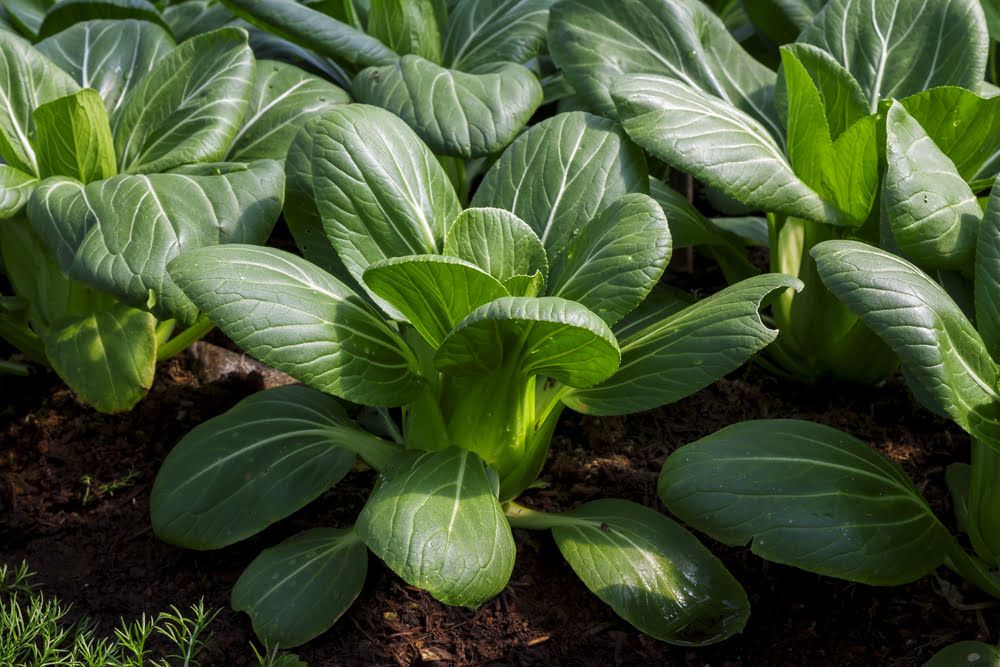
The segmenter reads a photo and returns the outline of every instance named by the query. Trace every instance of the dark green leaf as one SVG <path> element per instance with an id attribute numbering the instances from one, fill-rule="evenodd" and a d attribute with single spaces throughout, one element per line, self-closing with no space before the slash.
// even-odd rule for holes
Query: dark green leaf
<path id="1" fill-rule="evenodd" d="M 267 239 L 281 209 L 284 182 L 280 162 L 260 161 L 248 164 L 232 163 L 191 167 L 183 173 L 155 174 L 148 176 L 124 175 L 86 185 L 67 179 L 47 179 L 35 191 L 29 205 L 29 216 L 36 231 L 44 238 L 66 274 L 115 295 L 136 307 L 145 307 L 166 319 L 175 318 L 188 325 L 194 321 L 198 311 L 167 275 L 166 266 L 174 257 L 192 248 L 229 243 L 262 243 Z"/>
<path id="2" fill-rule="evenodd" d="M 936 413 L 948 415 L 967 431 L 988 441 L 1000 442 L 1000 396 L 997 392 L 998 371 L 978 333 L 960 309 L 937 283 L 909 262 L 890 253 L 855 241 L 828 241 L 815 246 L 812 251 L 820 277 L 827 288 L 889 345 L 900 358 L 909 384 L 921 402 Z"/>
<path id="3" fill-rule="evenodd" d="M 249 537 L 307 505 L 342 479 L 353 466 L 356 453 L 378 439 L 360 428 L 347 414 L 336 398 L 302 385 L 285 385 L 251 395 L 224 413 L 199 425 L 184 437 L 168 455 L 157 476 L 150 499 L 151 522 L 158 537 L 170 543 L 197 549 L 217 549 Z"/>
<path id="4" fill-rule="evenodd" d="M 457 3 L 451 11 L 443 45 L 443 61 L 446 66 L 463 71 L 475 71 L 499 62 L 511 62 L 523 64 L 536 56 L 544 45 L 550 7 L 554 0 L 479 0 L 475 2 Z"/>
<path id="5" fill-rule="evenodd" d="M 251 618 L 255 634 L 270 646 L 286 648 L 300 645 L 318 636 L 330 628 L 353 603 L 362 590 L 367 572 L 368 555 L 367 549 L 354 529 L 315 528 L 300 533 L 272 548 L 264 550 L 245 570 L 233 588 L 231 602 L 234 610 L 246 612 Z"/>
<path id="6" fill-rule="evenodd" d="M 444 0 L 372 0 L 368 14 L 367 32 L 397 53 L 404 55 L 410 54 L 422 57 L 434 63 L 441 63 L 442 31 L 447 12 Z"/>
<path id="7" fill-rule="evenodd" d="M 98 91 L 109 113 L 116 113 L 127 93 L 162 59 L 176 47 L 174 41 L 161 27 L 142 21 L 128 20 L 112 21 L 95 21 L 77 25 L 40 42 L 37 48 L 84 87 L 92 88 Z"/>
<path id="8" fill-rule="evenodd" d="M 121 172 L 156 173 L 185 164 L 221 160 L 240 127 L 246 114 L 254 73 L 254 57 L 247 43 L 246 32 L 235 28 L 225 28 L 189 39 L 157 62 L 149 73 L 130 89 L 111 119 Z"/>
<path id="9" fill-rule="evenodd" d="M 92 20 L 114 20 L 135 19 L 167 27 L 156 7 L 146 0 L 58 0 L 47 12 L 39 28 L 38 35 L 41 38 L 49 37 L 80 23 Z"/>
<path id="10" fill-rule="evenodd" d="M 425 590 L 445 604 L 477 607 L 496 595 L 506 586 L 512 572 L 515 556 L 515 547 L 510 527 L 501 509 L 486 467 L 477 454 L 453 448 L 410 457 L 382 476 L 358 519 L 356 529 L 369 548 L 409 584 Z"/>
<path id="11" fill-rule="evenodd" d="M 275 249 L 230 245 L 189 251 L 170 264 L 171 277 L 185 293 L 221 330 L 250 355 L 318 389 L 365 405 L 394 406 L 410 402 L 421 387 L 418 361 L 403 341 L 364 300 L 341 282 L 298 257 Z"/>
<path id="12" fill-rule="evenodd" d="M 680 449 L 669 458 L 659 480 L 658 493 L 669 509 L 691 526 L 732 547 L 750 543 L 752 551 L 763 558 L 821 574 L 876 585 L 901 585 L 925 576 L 944 561 L 951 537 L 901 469 L 869 446 L 834 428 L 800 420 L 759 420 L 735 424 Z"/>
<path id="13" fill-rule="evenodd" d="M 975 317 L 978 331 L 982 337 L 991 357 L 995 360 L 1000 360 L 1000 304 L 997 299 L 1000 294 L 1000 185 L 995 184 L 979 229 L 975 263 Z"/>
<path id="14" fill-rule="evenodd" d="M 962 641 L 951 645 L 937 652 L 930 660 L 923 664 L 923 667 L 1000 667 L 1000 652 L 996 647 L 977 641 Z"/>
<path id="15" fill-rule="evenodd" d="M 578 302 L 590 309 L 612 326 L 642 302 L 660 278 L 671 256 L 671 238 L 666 217 L 657 202 L 647 195 L 635 193 L 625 196 L 604 210 L 570 239 L 561 252 L 554 256 L 546 294 Z"/>
<path id="16" fill-rule="evenodd" d="M 577 412 L 601 415 L 634 413 L 668 404 L 692 394 L 742 365 L 777 337 L 778 333 L 761 322 L 759 310 L 764 299 L 775 290 L 802 289 L 801 281 L 783 274 L 766 274 L 745 280 L 671 315 L 666 313 L 659 320 L 648 322 L 642 329 L 632 328 L 620 342 L 622 358 L 621 367 L 610 379 L 592 388 L 573 391 L 562 400 Z"/>
<path id="17" fill-rule="evenodd" d="M 365 69 L 354 78 L 353 93 L 358 101 L 385 108 L 406 121 L 435 153 L 466 158 L 482 157 L 500 151 L 515 138 L 542 101 L 542 88 L 534 74 L 529 70 L 517 64 L 502 64 L 485 73 L 473 74 L 443 68 L 418 56 L 405 56 L 392 65 Z"/>
<path id="18" fill-rule="evenodd" d="M 613 122 L 581 112 L 573 112 L 558 115 L 534 125 L 508 148 L 485 176 L 473 199 L 472 206 L 502 208 L 514 213 L 528 224 L 540 238 L 551 258 L 579 230 L 605 208 L 629 192 L 647 192 L 648 184 L 645 160 L 642 153 Z"/>
<path id="19" fill-rule="evenodd" d="M 7 15 L 20 31 L 32 39 L 37 38 L 38 32 L 47 10 L 54 4 L 56 0 L 0 0 L 0 4 L 6 11 Z"/>
<path id="20" fill-rule="evenodd" d="M 741 631 L 749 615 L 749 603 L 743 589 L 717 558 L 689 532 L 673 521 L 649 508 L 624 500 L 599 500 L 587 503 L 560 517 L 570 519 L 553 528 L 552 532 L 560 551 L 589 589 L 639 630 L 660 640 L 679 645 L 699 646 L 718 642 Z"/>
<path id="21" fill-rule="evenodd" d="M 178 3 L 173 3 L 163 9 L 162 16 L 177 41 L 183 41 L 199 34 L 220 28 L 234 21 L 234 17 L 227 8 L 216 0 L 185 0 Z"/>
<path id="22" fill-rule="evenodd" d="M 977 233 L 982 213 L 975 195 L 957 171 L 954 164 L 930 139 L 922 128 L 899 103 L 893 102 L 886 116 L 886 155 L 887 167 L 884 182 L 883 204 L 895 242 L 903 252 L 921 266 L 938 269 L 960 269 L 968 265 L 975 252 Z"/>
<path id="23" fill-rule="evenodd" d="M 31 194 L 39 182 L 36 178 L 8 165 L 0 165 L 0 221 L 18 215 L 27 203 Z"/>

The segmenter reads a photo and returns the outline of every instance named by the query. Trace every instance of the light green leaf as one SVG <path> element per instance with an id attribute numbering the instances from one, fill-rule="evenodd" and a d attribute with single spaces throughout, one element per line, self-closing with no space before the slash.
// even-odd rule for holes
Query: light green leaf
<path id="1" fill-rule="evenodd" d="M 451 11 L 443 44 L 443 62 L 445 66 L 464 71 L 476 71 L 499 62 L 510 62 L 522 64 L 537 56 L 544 44 L 549 15 L 549 9 L 554 0 L 479 0 L 475 2 L 456 3 Z"/>
<path id="2" fill-rule="evenodd" d="M 512 296 L 527 296 L 532 297 L 540 295 L 545 284 L 545 279 L 544 275 L 541 271 L 537 271 L 531 275 L 516 275 L 504 281 L 503 285 Z"/>
<path id="3" fill-rule="evenodd" d="M 782 49 L 783 72 L 787 83 L 788 118 L 787 154 L 795 173 L 811 188 L 842 211 L 854 226 L 861 226 L 867 218 L 875 199 L 879 178 L 879 147 L 877 133 L 877 117 L 873 115 L 860 118 L 845 130 L 833 142 L 823 96 L 807 70 L 791 50 Z"/>
<path id="4" fill-rule="evenodd" d="M 47 12 L 38 30 L 38 37 L 43 38 L 49 37 L 80 23 L 92 20 L 118 20 L 133 19 L 159 25 L 165 29 L 167 26 L 156 7 L 146 0 L 58 0 Z"/>
<path id="5" fill-rule="evenodd" d="M 368 547 L 409 584 L 428 591 L 433 597 L 446 604 L 475 608 L 501 592 L 510 578 L 515 558 L 515 547 L 510 527 L 501 509 L 486 466 L 474 452 L 453 448 L 409 457 L 390 472 L 383 475 L 358 519 L 356 529 Z"/>
<path id="6" fill-rule="evenodd" d="M 40 175 L 44 178 L 51 176 L 69 176 L 85 183 L 110 178 L 117 173 L 114 146 L 107 113 L 102 100 L 96 91 L 88 88 L 71 95 L 48 102 L 35 109 L 32 115 L 32 121 L 36 129 L 36 136 L 32 142 L 38 160 Z"/>
<path id="7" fill-rule="evenodd" d="M 671 237 L 666 216 L 656 201 L 647 195 L 635 193 L 625 196 L 604 210 L 570 239 L 562 251 L 554 256 L 546 294 L 577 302 L 587 307 L 612 326 L 642 302 L 663 274 L 671 255 Z"/>
<path id="8" fill-rule="evenodd" d="M 568 394 L 563 400 L 571 409 L 588 414 L 606 415 L 634 413 L 668 404 L 690 395 L 739 367 L 776 338 L 779 333 L 761 322 L 759 310 L 764 299 L 775 290 L 802 289 L 802 282 L 783 274 L 765 274 L 747 279 L 671 315 L 664 313 L 661 319 L 632 329 L 620 342 L 622 361 L 619 371 L 605 382 L 589 389 L 579 389 Z"/>
<path id="9" fill-rule="evenodd" d="M 168 276 L 165 265 L 180 254 L 193 248 L 226 243 L 263 243 L 268 237 L 281 209 L 283 190 L 281 164 L 275 161 L 260 161 L 248 164 L 229 163 L 186 169 L 185 173 L 155 174 L 148 176 L 124 175 L 86 185 L 67 179 L 47 179 L 36 189 L 29 204 L 29 216 L 36 231 L 46 242 L 64 271 L 71 277 L 86 282 L 137 307 L 144 307 L 165 319 L 176 319 L 188 325 L 197 317 L 197 309 Z"/>
<path id="10" fill-rule="evenodd" d="M 27 36 L 33 39 L 37 38 L 38 32 L 47 10 L 54 4 L 57 0 L 0 0 L 0 4 L 6 10 L 7 16 L 19 30 Z"/>
<path id="11" fill-rule="evenodd" d="M 246 32 L 235 28 L 225 28 L 189 39 L 160 60 L 126 95 L 112 119 L 120 171 L 135 173 L 158 173 L 177 166 L 197 162 L 209 162 L 222 159 L 242 123 L 247 110 L 254 73 L 254 57 L 247 43 Z"/>
<path id="12" fill-rule="evenodd" d="M 677 450 L 666 462 L 658 484 L 659 495 L 670 511 L 695 528 L 728 545 L 741 547 L 749 542 L 754 553 L 766 559 L 821 574 L 874 585 L 898 585 L 922 578 L 944 562 L 952 538 L 900 468 L 864 443 L 830 426 L 797 420 L 759 420 L 735 424 Z"/>
<path id="13" fill-rule="evenodd" d="M 991 193 L 987 207 L 978 232 L 978 239 L 975 260 L 975 319 L 978 331 L 982 337 L 991 357 L 995 360 L 1000 360 L 1000 304 L 997 299 L 1000 294 L 1000 185 L 995 184 Z"/>
<path id="14" fill-rule="evenodd" d="M 171 278 L 218 327 L 248 354 L 315 388 L 358 403 L 385 407 L 401 405 L 411 401 L 420 389 L 419 364 L 412 352 L 380 315 L 346 285 L 297 256 L 274 249 L 237 245 L 190 250 L 170 265 Z"/>
<path id="15" fill-rule="evenodd" d="M 360 283 L 364 271 L 370 263 L 393 257 L 437 253 L 448 224 L 461 210 L 456 194 L 445 172 L 433 154 L 401 119 L 381 109 L 365 105 L 352 104 L 341 106 L 325 114 L 312 128 L 312 144 L 296 144 L 296 150 L 310 149 L 315 200 L 327 235 L 352 277 Z"/>
<path id="16" fill-rule="evenodd" d="M 749 615 L 749 603 L 743 589 L 717 558 L 688 531 L 665 516 L 647 507 L 623 500 L 599 500 L 587 503 L 559 517 L 570 519 L 553 528 L 552 533 L 560 551 L 589 589 L 639 630 L 657 639 L 678 645 L 699 646 L 718 642 L 741 631 Z"/>
<path id="17" fill-rule="evenodd" d="M 605 380 L 618 368 L 620 357 L 617 343 L 606 323 L 595 314 L 580 304 L 556 297 L 504 297 L 483 305 L 468 316 L 449 334 L 435 355 L 435 366 L 441 371 L 455 376 L 484 375 L 503 367 L 513 368 L 525 378 L 536 376 L 550 377 L 571 387 L 586 387 Z"/>
<path id="18" fill-rule="evenodd" d="M 387 301 L 400 311 L 432 347 L 437 348 L 457 324 L 479 306 L 498 298 L 508 296 L 508 292 L 498 280 L 469 262 L 454 257 L 439 255 L 417 255 L 387 259 L 370 265 L 364 274 L 364 282 L 373 292 Z"/>
<path id="19" fill-rule="evenodd" d="M 27 203 L 31 194 L 39 182 L 36 178 L 8 165 L 0 165 L 0 220 L 8 219 L 20 213 Z"/>
<path id="20" fill-rule="evenodd" d="M 143 21 L 127 20 L 108 20 L 76 25 L 38 43 L 37 48 L 63 70 L 71 75 L 82 87 L 97 89 L 109 113 L 116 113 L 128 93 L 162 59 L 176 47 L 174 41 L 162 27 Z"/>
<path id="21" fill-rule="evenodd" d="M 341 88 L 291 65 L 275 61 L 259 60 L 246 116 L 229 149 L 227 161 L 246 161 L 265 158 L 284 159 L 297 132 L 310 119 L 338 105 L 350 103 L 350 97 Z"/>
<path id="22" fill-rule="evenodd" d="M 542 88 L 534 74 L 529 70 L 517 64 L 502 64 L 488 72 L 473 74 L 443 68 L 418 56 L 405 56 L 393 65 L 365 69 L 354 78 L 353 93 L 359 101 L 387 109 L 410 125 L 434 153 L 467 158 L 481 157 L 500 151 L 515 138 L 542 101 Z"/>
<path id="23" fill-rule="evenodd" d="M 913 119 L 917 121 L 937 147 L 954 163 L 955 167 L 964 180 L 971 182 L 974 178 L 978 181 L 978 171 L 1000 154 L 1000 97 L 983 97 L 963 88 L 948 86 L 941 86 L 901 99 L 900 103 Z"/>
<path id="24" fill-rule="evenodd" d="M 149 313 L 112 302 L 109 298 L 107 308 L 76 316 L 71 316 L 53 323 L 45 338 L 45 355 L 55 371 L 82 400 L 102 412 L 118 412 L 130 410 L 146 393 L 152 384 L 155 372 L 157 342 L 155 334 L 156 319 Z"/>
<path id="25" fill-rule="evenodd" d="M 403 55 L 410 54 L 419 56 L 435 63 L 441 63 L 441 32 L 447 17 L 447 9 L 444 0 L 373 0 L 370 6 L 367 22 L 367 32 L 397 53 Z"/>
<path id="26" fill-rule="evenodd" d="M 163 9 L 162 16 L 177 41 L 183 41 L 198 34 L 218 29 L 234 21 L 234 17 L 227 8 L 216 0 L 186 0 L 171 4 Z"/>
<path id="27" fill-rule="evenodd" d="M 76 92 L 80 88 L 73 80 L 25 40 L 11 32 L 0 31 L 0 106 L 5 110 L 0 115 L 0 158 L 10 166 L 31 175 L 38 175 L 38 163 L 29 138 L 34 134 L 30 116 L 34 109 L 45 103 Z"/>
<path id="28" fill-rule="evenodd" d="M 978 333 L 960 309 L 936 282 L 909 262 L 888 252 L 854 241 L 828 241 L 815 246 L 811 252 L 823 283 L 852 311 L 858 315 L 900 358 L 908 383 L 920 401 L 932 411 L 949 416 L 968 432 L 987 441 L 1000 442 L 1000 396 L 997 392 L 998 371 Z"/>
<path id="29" fill-rule="evenodd" d="M 352 421 L 336 398 L 302 385 L 285 385 L 251 395 L 226 412 L 201 424 L 186 435 L 170 452 L 159 471 L 150 498 L 150 515 L 156 535 L 169 543 L 197 549 L 217 549 L 242 540 L 297 511 L 339 482 L 353 467 L 356 452 L 375 440 L 375 447 L 383 443 Z"/>
<path id="30" fill-rule="evenodd" d="M 975 195 L 957 171 L 954 164 L 931 140 L 923 129 L 898 102 L 892 102 L 886 117 L 886 157 L 887 167 L 884 182 L 883 204 L 893 236 L 900 249 L 919 265 L 937 269 L 960 269 L 968 265 L 975 252 L 977 232 L 982 213 Z"/>
<path id="31" fill-rule="evenodd" d="M 777 120 L 773 102 L 774 73 L 753 59 L 729 33 L 722 21 L 700 0 L 622 0 L 612 3 L 601 0 L 563 0 L 555 4 L 551 12 L 549 46 L 555 61 L 580 95 L 601 114 L 614 115 L 617 108 L 608 89 L 624 75 L 647 74 L 668 76 L 724 101 L 754 118 L 775 139 L 780 140 L 783 134 Z"/>
<path id="32" fill-rule="evenodd" d="M 794 173 L 781 149 L 765 128 L 753 118 L 718 98 L 675 80 L 657 76 L 634 75 L 621 78 L 611 90 L 623 126 L 633 140 L 656 157 L 721 190 L 744 204 L 767 211 L 824 222 L 839 223 L 841 217 Z"/>
<path id="33" fill-rule="evenodd" d="M 304 47 L 324 56 L 351 63 L 359 68 L 363 67 L 390 64 L 399 56 L 378 40 L 351 26 L 291 0 L 222 0 L 223 4 L 241 18 L 284 39 Z"/>
<path id="34" fill-rule="evenodd" d="M 444 253 L 473 263 L 503 283 L 517 276 L 531 280 L 535 272 L 548 273 L 548 264 L 545 250 L 536 234 L 525 222 L 512 213 L 499 208 L 471 208 L 465 210 L 451 222 L 444 246 Z"/>
<path id="35" fill-rule="evenodd" d="M 353 529 L 315 528 L 300 533 L 272 548 L 264 550 L 245 570 L 233 588 L 231 603 L 234 610 L 246 612 L 252 619 L 255 635 L 270 646 L 289 648 L 305 643 L 326 631 L 349 609 L 362 590 L 367 572 L 368 556 L 367 548 Z"/>
<path id="36" fill-rule="evenodd" d="M 614 122 L 581 112 L 572 112 L 558 115 L 534 125 L 508 148 L 485 176 L 472 201 L 472 206 L 501 208 L 512 212 L 532 227 L 551 257 L 580 229 L 605 208 L 629 192 L 647 192 L 648 186 L 645 157 Z"/>
<path id="37" fill-rule="evenodd" d="M 946 2 L 913 2 L 909 0 L 883 0 L 879 2 L 857 2 L 853 0 L 830 0 L 800 36 L 799 41 L 817 46 L 831 54 L 860 84 L 868 99 L 869 112 L 874 113 L 880 101 L 889 98 L 901 98 L 938 85 L 953 85 L 971 89 L 984 79 L 987 53 L 989 44 L 985 20 L 978 0 L 950 0 Z"/>
<path id="38" fill-rule="evenodd" d="M 868 100 L 860 85 L 846 69 L 827 52 L 810 44 L 794 43 L 781 47 L 782 59 L 791 56 L 803 68 L 819 94 L 832 141 L 836 140 L 840 135 L 859 120 L 870 114 Z M 788 72 L 777 80 L 775 92 L 777 110 L 787 122 L 786 110 L 788 94 L 787 82 Z"/>

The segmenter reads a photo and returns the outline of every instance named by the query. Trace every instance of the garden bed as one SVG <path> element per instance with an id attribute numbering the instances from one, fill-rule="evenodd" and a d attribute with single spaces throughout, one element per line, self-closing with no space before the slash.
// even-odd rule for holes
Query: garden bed
<path id="1" fill-rule="evenodd" d="M 169 449 L 190 429 L 275 380 L 250 364 L 231 364 L 223 378 L 186 353 L 163 367 L 149 396 L 131 413 L 106 417 L 82 405 L 52 375 L 5 381 L 2 388 L 0 489 L 0 560 L 12 564 L 28 561 L 43 591 L 73 605 L 72 614 L 89 616 L 110 629 L 117 620 L 204 600 L 220 610 L 203 665 L 248 665 L 252 632 L 248 618 L 227 608 L 230 587 L 263 547 L 313 525 L 345 526 L 358 514 L 374 479 L 371 471 L 357 471 L 307 509 L 256 537 L 219 552 L 193 552 L 160 543 L 149 528 L 148 497 L 155 474 Z M 760 560 L 746 549 L 727 549 L 704 538 L 747 590 L 753 610 L 745 632 L 719 645 L 696 649 L 671 646 L 639 634 L 590 593 L 569 568 L 546 533 L 515 532 L 519 557 L 506 591 L 476 611 L 444 606 L 398 579 L 374 557 L 361 598 L 329 632 L 295 651 L 311 665 L 360 664 L 648 664 L 736 666 L 767 665 L 919 665 L 944 645 L 967 638 L 996 642 L 1000 607 L 944 570 L 906 587 L 877 588 L 821 577 Z M 559 426 L 543 477 L 553 488 L 528 492 L 525 503 L 556 510 L 601 497 L 621 497 L 659 508 L 654 486 L 664 459 L 674 449 L 737 421 L 759 418 L 802 418 L 834 425 L 872 444 L 901 464 L 946 523 L 952 522 L 943 476 L 946 463 L 968 459 L 969 438 L 958 428 L 917 408 L 900 378 L 875 388 L 812 386 L 776 381 L 749 367 L 672 406 L 625 418 L 589 418 L 568 414 Z"/>

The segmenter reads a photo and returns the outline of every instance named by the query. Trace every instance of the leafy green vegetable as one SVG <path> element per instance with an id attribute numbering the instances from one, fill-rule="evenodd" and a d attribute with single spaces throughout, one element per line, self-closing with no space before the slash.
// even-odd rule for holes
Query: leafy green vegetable
<path id="1" fill-rule="evenodd" d="M 308 435 L 326 441 L 325 456 L 373 451 L 380 478 L 357 522 L 356 533 L 395 573 L 447 603 L 476 607 L 501 591 L 511 575 L 515 549 L 509 526 L 520 524 L 508 504 L 536 482 L 563 406 L 605 414 L 643 410 L 681 398 L 737 367 L 775 337 L 757 312 L 768 293 L 801 285 L 789 276 L 761 276 L 694 305 L 655 288 L 670 258 L 671 237 L 663 211 L 646 192 L 649 180 L 644 157 L 613 123 L 581 112 L 556 115 L 525 132 L 493 164 L 464 212 L 445 169 L 405 121 L 385 110 L 362 104 L 340 105 L 308 124 L 291 143 L 286 168 L 298 201 L 289 210 L 296 237 L 308 241 L 307 252 L 341 277 L 283 251 L 242 245 L 208 245 L 181 253 L 168 267 L 172 282 L 245 351 L 323 392 L 376 408 L 400 406 L 400 424 L 384 409 L 378 432 L 396 444 L 343 424 L 351 442 L 340 440 L 301 415 L 303 400 L 270 392 L 267 411 L 247 402 L 200 427 L 170 455 L 154 488 L 153 521 L 158 533 L 172 542 L 197 548 L 222 545 L 200 536 L 204 525 L 238 540 L 264 528 L 278 513 L 234 522 L 225 507 L 233 492 L 255 496 L 240 503 L 289 511 L 319 489 L 302 482 L 293 507 L 260 485 L 205 484 L 216 506 L 191 506 L 182 490 L 194 471 L 212 468 L 225 480 L 245 480 L 258 465 L 270 469 L 270 455 L 243 460 L 217 450 L 237 441 L 242 449 L 278 448 L 270 429 L 292 420 Z M 738 584 L 692 536 L 652 510 L 610 500 L 574 510 L 574 531 L 554 532 L 558 545 L 591 588 L 630 622 L 665 641 L 695 645 L 721 640 L 744 626 L 747 602 Z M 238 604 L 249 610 L 262 637 L 303 642 L 317 627 L 310 618 L 301 634 L 290 632 L 299 616 L 318 608 L 318 597 L 283 608 L 263 573 L 241 579 Z M 292 561 L 267 557 L 267 574 L 301 590 Z M 314 613 L 328 626 L 342 611 L 343 595 Z M 655 577 L 636 567 L 633 547 L 655 566 Z M 317 461 L 305 470 L 342 474 L 337 467 Z M 614 525 L 611 544 L 603 547 L 601 521 Z"/>

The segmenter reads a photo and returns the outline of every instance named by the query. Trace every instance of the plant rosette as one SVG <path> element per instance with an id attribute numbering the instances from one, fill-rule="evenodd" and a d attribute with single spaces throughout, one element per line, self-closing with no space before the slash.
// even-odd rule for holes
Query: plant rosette
<path id="1" fill-rule="evenodd" d="M 211 325 L 170 279 L 165 266 L 184 250 L 227 243 L 264 243 L 280 213 L 284 195 L 283 159 L 297 130 L 314 114 L 349 100 L 343 90 L 288 64 L 255 60 L 243 29 L 225 28 L 178 43 L 157 23 L 129 19 L 83 21 L 32 46 L 12 32 L 0 31 L 0 78 L 10 83 L 0 94 L 6 102 L 0 121 L 0 247 L 3 270 L 15 293 L 0 298 L 0 335 L 36 361 L 50 365 L 84 401 L 107 413 L 128 409 L 144 396 L 153 381 L 156 360 L 170 357 L 208 331 Z"/>
<path id="2" fill-rule="evenodd" d="M 360 593 L 370 549 L 406 581 L 448 604 L 476 607 L 501 592 L 510 577 L 516 552 L 511 527 L 550 530 L 562 553 L 587 586 L 635 627 L 661 640 L 696 646 L 721 640 L 742 629 L 749 611 L 744 591 L 713 555 L 685 529 L 652 509 L 621 500 L 600 500 L 556 514 L 533 511 L 514 502 L 538 480 L 557 420 L 565 408 L 596 415 L 625 414 L 654 408 L 687 396 L 743 364 L 778 335 L 761 321 L 759 307 L 768 294 L 801 285 L 789 275 L 758 275 L 698 302 L 658 284 L 671 254 L 670 232 L 663 211 L 649 195 L 644 155 L 612 121 L 580 112 L 557 115 L 529 129 L 498 158 L 464 211 L 439 161 L 406 123 L 383 109 L 354 103 L 324 114 L 299 131 L 286 161 L 289 195 L 285 215 L 309 260 L 275 249 L 234 244 L 186 251 L 169 265 L 170 277 L 189 299 L 243 350 L 304 383 L 262 392 L 193 430 L 167 457 L 152 491 L 151 515 L 155 533 L 170 543 L 198 549 L 217 549 L 254 535 L 324 494 L 361 459 L 381 474 L 354 527 L 311 529 L 261 553 L 233 589 L 233 606 L 249 613 L 260 638 L 287 647 L 307 641 L 330 627 Z"/>

